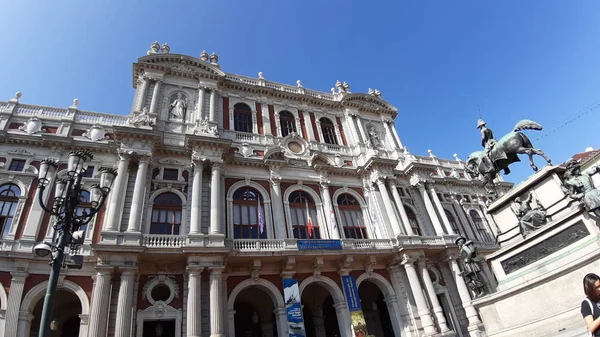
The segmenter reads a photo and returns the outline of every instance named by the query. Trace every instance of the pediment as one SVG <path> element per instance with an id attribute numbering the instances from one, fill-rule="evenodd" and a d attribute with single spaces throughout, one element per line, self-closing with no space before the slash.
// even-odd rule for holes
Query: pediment
<path id="1" fill-rule="evenodd" d="M 145 69 L 164 72 L 166 74 L 177 76 L 200 78 L 198 77 L 218 79 L 225 76 L 225 73 L 217 66 L 205 61 L 189 56 L 177 54 L 154 54 L 139 58 L 137 63 L 134 64 L 134 87 L 137 85 L 135 80 L 142 74 Z"/>
<path id="2" fill-rule="evenodd" d="M 397 109 L 383 100 L 374 96 L 366 94 L 349 94 L 344 96 L 341 102 L 342 106 L 357 108 L 361 110 L 379 113 L 383 112 L 397 114 Z"/>

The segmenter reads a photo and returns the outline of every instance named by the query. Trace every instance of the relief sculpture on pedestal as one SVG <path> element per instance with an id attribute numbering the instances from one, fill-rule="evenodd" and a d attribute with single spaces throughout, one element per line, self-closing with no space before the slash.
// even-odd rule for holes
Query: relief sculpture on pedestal
<path id="1" fill-rule="evenodd" d="M 592 175 L 600 172 L 600 165 L 596 165 L 589 170 L 581 173 L 581 166 L 579 161 L 572 158 L 565 163 L 566 167 L 566 170 L 563 176 L 563 186 L 561 187 L 564 193 L 568 195 L 571 199 L 583 202 L 585 209 L 589 212 L 594 214 L 598 217 L 600 217 L 600 189 L 596 188 L 592 179 Z"/>

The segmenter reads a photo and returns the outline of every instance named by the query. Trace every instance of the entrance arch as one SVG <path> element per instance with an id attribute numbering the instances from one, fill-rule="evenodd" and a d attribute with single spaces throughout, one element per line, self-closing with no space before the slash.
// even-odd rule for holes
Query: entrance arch
<path id="1" fill-rule="evenodd" d="M 387 333 L 385 328 L 388 320 L 391 325 L 393 330 L 393 336 L 400 336 L 402 329 L 402 315 L 397 297 L 391 284 L 381 275 L 377 273 L 363 273 L 357 278 L 356 282 L 364 312 L 367 323 L 367 329 L 370 334 L 374 334 L 378 337 L 385 337 L 389 336 L 389 330 Z M 379 290 L 381 297 L 377 297 L 377 290 Z M 370 298 L 362 298 L 367 296 L 371 294 Z M 377 328 L 371 329 L 372 325 Z M 373 313 L 378 311 L 379 315 Z M 373 289 L 374 286 L 379 289 Z M 375 307 L 372 305 L 375 301 Z M 364 285 L 362 289 L 360 285 Z M 382 317 L 382 314 L 387 315 Z"/>
<path id="2" fill-rule="evenodd" d="M 236 286 L 228 296 L 228 335 L 232 337 L 236 337 L 236 326 L 246 328 L 250 331 L 257 331 L 268 332 L 264 335 L 274 336 L 268 330 L 273 330 L 272 325 L 276 327 L 278 336 L 288 336 L 286 311 L 282 293 L 274 284 L 264 279 L 256 279 L 258 280 L 248 279 L 243 281 Z M 271 300 L 270 305 L 259 307 L 255 306 L 253 299 L 264 297 L 266 294 Z M 258 290 L 253 293 L 252 290 Z"/>
<path id="3" fill-rule="evenodd" d="M 47 287 L 48 281 L 44 281 L 31 289 L 25 296 L 21 304 L 17 334 L 18 337 L 29 337 L 33 319 L 38 318 L 33 316 L 35 310 L 37 305 L 41 300 L 43 305 L 43 300 Z M 64 280 L 57 286 L 57 292 L 64 291 L 73 295 L 72 300 L 76 302 L 78 300 L 81 309 L 78 315 L 79 320 L 79 337 L 87 337 L 88 328 L 88 319 L 90 304 L 89 299 L 86 293 L 80 286 L 73 282 L 68 280 Z M 60 304 L 55 297 L 55 308 Z M 67 323 L 73 325 L 73 319 Z M 65 318 L 65 323 L 71 317 Z"/>
<path id="4" fill-rule="evenodd" d="M 310 276 L 300 283 L 299 290 L 303 307 L 303 314 L 307 336 L 322 337 L 333 337 L 336 335 L 342 337 L 352 335 L 350 317 L 345 298 L 342 291 L 336 283 L 330 278 L 323 276 Z M 337 322 L 337 329 L 333 326 Z"/>

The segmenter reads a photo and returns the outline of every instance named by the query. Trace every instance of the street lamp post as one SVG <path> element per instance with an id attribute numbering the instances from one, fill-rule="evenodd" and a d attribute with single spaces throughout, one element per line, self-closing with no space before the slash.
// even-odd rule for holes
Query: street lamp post
<path id="1" fill-rule="evenodd" d="M 43 199 L 44 192 L 50 183 L 52 175 L 58 169 L 58 161 L 45 159 L 41 162 L 38 177 L 38 201 L 43 210 L 55 217 L 54 231 L 55 235 L 52 243 L 41 243 L 34 247 L 35 254 L 41 257 L 51 256 L 51 268 L 47 290 L 45 295 L 40 324 L 39 337 L 49 337 L 53 310 L 53 302 L 61 269 L 64 263 L 65 247 L 69 247 L 69 253 L 75 252 L 84 241 L 85 234 L 82 227 L 90 222 L 94 216 L 103 206 L 117 174 L 113 168 L 101 168 L 100 184 L 91 185 L 89 211 L 78 211 L 78 206 L 81 202 L 81 184 L 82 178 L 93 155 L 88 151 L 70 151 L 68 162 L 68 169 L 66 178 L 57 180 L 54 200 L 46 205 Z M 80 268 L 83 261 L 81 256 L 71 256 L 72 261 L 76 261 L 74 268 Z"/>

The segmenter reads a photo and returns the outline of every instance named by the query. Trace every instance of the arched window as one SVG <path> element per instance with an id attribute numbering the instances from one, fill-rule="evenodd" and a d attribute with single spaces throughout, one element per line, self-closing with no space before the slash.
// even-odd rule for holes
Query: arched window
<path id="1" fill-rule="evenodd" d="M 323 141 L 328 144 L 333 144 L 337 145 L 337 138 L 335 134 L 335 128 L 333 123 L 330 119 L 326 118 L 321 118 L 320 120 L 321 128 L 323 136 Z"/>
<path id="2" fill-rule="evenodd" d="M 243 103 L 238 103 L 234 105 L 234 130 L 237 131 L 250 133 L 253 132 L 252 113 L 251 108 L 247 105 Z"/>
<path id="3" fill-rule="evenodd" d="M 475 228 L 476 234 L 482 241 L 483 242 L 493 242 L 493 240 L 487 230 L 482 218 L 481 217 L 478 212 L 474 210 L 469 210 L 469 214 L 473 222 Z"/>
<path id="4" fill-rule="evenodd" d="M 341 221 L 344 232 L 346 238 L 361 239 L 368 239 L 367 228 L 365 223 L 360 205 L 356 199 L 351 194 L 344 193 L 339 196 L 337 200 Z"/>
<path id="5" fill-rule="evenodd" d="M 168 192 L 161 194 L 154 199 L 151 224 L 150 229 L 150 234 L 162 234 L 179 235 L 180 231 L 182 212 L 182 199 L 176 194 Z"/>
<path id="6" fill-rule="evenodd" d="M 413 232 L 417 235 L 421 236 L 422 234 L 417 218 L 415 214 L 411 208 L 405 206 L 405 210 L 411 227 Z"/>
<path id="7" fill-rule="evenodd" d="M 86 214 L 90 214 L 92 205 L 91 204 L 91 197 L 90 192 L 85 190 L 81 190 L 79 194 L 79 205 L 78 203 L 76 210 L 76 214 L 81 217 L 84 213 Z M 78 229 L 81 230 L 87 230 L 87 225 L 85 225 Z"/>
<path id="8" fill-rule="evenodd" d="M 287 111 L 281 111 L 279 114 L 280 119 L 281 133 L 282 137 L 286 137 L 288 134 L 297 132 L 295 118 L 293 114 L 291 112 Z"/>
<path id="9" fill-rule="evenodd" d="M 264 203 L 258 191 L 250 187 L 244 187 L 237 189 L 233 196 L 233 213 L 234 235 L 234 239 L 266 239 L 267 235 L 265 223 Z"/>
<path id="10" fill-rule="evenodd" d="M 454 233 L 459 235 L 464 236 L 464 234 L 458 224 L 455 217 L 454 216 L 451 212 L 445 209 L 444 210 L 445 214 L 449 221 Z"/>
<path id="11" fill-rule="evenodd" d="M 4 239 L 6 238 L 10 231 L 13 220 L 14 215 L 18 202 L 18 198 L 21 194 L 21 190 L 16 184 L 8 183 L 0 186 L 0 228 L 1 238 Z"/>
<path id="12" fill-rule="evenodd" d="M 289 205 L 294 238 L 301 239 L 319 239 L 321 238 L 319 225 L 318 224 L 317 211 L 316 206 L 312 198 L 306 193 L 302 191 L 294 191 L 289 198 Z"/>

